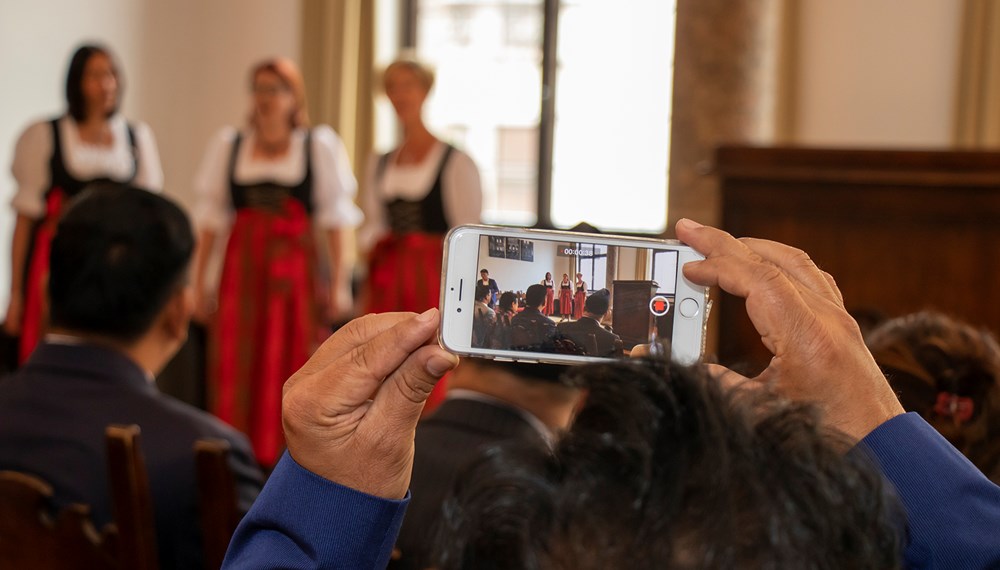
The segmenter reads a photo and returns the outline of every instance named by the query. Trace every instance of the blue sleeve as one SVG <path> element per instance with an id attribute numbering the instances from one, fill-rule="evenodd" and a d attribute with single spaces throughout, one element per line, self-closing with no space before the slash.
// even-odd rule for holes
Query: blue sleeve
<path id="1" fill-rule="evenodd" d="M 859 447 L 873 459 L 884 476 L 893 486 L 906 511 L 909 535 L 904 558 L 906 568 L 994 568 L 1000 566 L 1000 488 L 987 479 L 982 473 L 917 414 L 907 413 L 885 422 L 862 440 Z"/>
<path id="2" fill-rule="evenodd" d="M 281 459 L 255 502 L 236 530 L 222 568 L 255 569 L 273 568 L 294 569 L 384 569 L 388 563 L 410 496 L 398 501 L 379 498 L 328 481 L 302 468 L 286 453 Z"/>

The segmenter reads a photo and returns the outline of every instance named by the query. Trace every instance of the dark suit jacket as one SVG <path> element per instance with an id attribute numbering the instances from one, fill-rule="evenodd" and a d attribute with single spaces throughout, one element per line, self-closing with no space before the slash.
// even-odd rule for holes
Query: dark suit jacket
<path id="1" fill-rule="evenodd" d="M 150 480 L 157 531 L 157 545 L 162 569 L 202 567 L 193 443 L 200 438 L 226 439 L 232 447 L 230 456 L 243 512 L 249 509 L 263 482 L 247 438 L 211 415 L 159 393 L 137 365 L 118 351 L 86 345 L 41 344 L 21 370 L 0 382 L 0 469 L 16 470 L 39 476 L 53 486 L 57 503 L 81 502 L 92 506 L 92 518 L 99 527 L 112 520 L 104 435 L 107 424 L 138 424 L 141 429 L 141 446 Z"/>
<path id="2" fill-rule="evenodd" d="M 589 356 L 609 357 L 615 355 L 616 348 L 615 342 L 620 340 L 619 336 L 602 327 L 597 320 L 583 315 L 579 320 L 563 322 L 557 325 L 557 331 L 587 351 Z M 595 336 L 597 347 L 597 354 L 590 354 L 590 346 L 588 337 L 591 333 Z"/>
<path id="3" fill-rule="evenodd" d="M 389 565 L 393 569 L 427 569 L 434 532 L 442 504 L 461 470 L 479 455 L 484 448 L 503 442 L 515 440 L 545 446 L 544 438 L 522 415 L 508 407 L 479 401 L 457 398 L 446 400 L 433 414 L 418 425 L 415 440 L 415 455 L 411 485 L 411 501 L 396 544 L 403 554 L 402 559 Z"/>
<path id="4" fill-rule="evenodd" d="M 555 323 L 536 308 L 526 308 L 520 312 L 514 315 L 511 320 L 511 349 L 516 350 L 531 350 L 547 352 L 553 351 L 556 331 Z"/>

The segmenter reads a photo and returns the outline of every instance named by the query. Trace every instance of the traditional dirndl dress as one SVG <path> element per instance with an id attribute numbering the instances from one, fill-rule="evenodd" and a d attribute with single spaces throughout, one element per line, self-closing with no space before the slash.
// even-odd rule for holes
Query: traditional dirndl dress
<path id="1" fill-rule="evenodd" d="M 209 406 L 214 414 L 248 435 L 258 461 L 265 466 L 275 465 L 284 447 L 281 413 L 282 388 L 285 381 L 308 360 L 323 335 L 317 300 L 316 254 L 311 217 L 313 209 L 313 183 L 311 139 L 307 133 L 304 150 L 306 165 L 303 180 L 293 187 L 271 182 L 240 184 L 235 181 L 235 170 L 242 134 L 233 141 L 229 165 L 229 184 L 235 219 L 225 250 L 210 359 Z"/>
<path id="2" fill-rule="evenodd" d="M 576 281 L 576 291 L 574 297 L 573 319 L 578 320 L 582 317 L 586 300 L 586 283 L 582 281 Z"/>
<path id="3" fill-rule="evenodd" d="M 134 130 L 130 124 L 125 128 L 135 168 L 127 180 L 113 181 L 108 178 L 81 180 L 74 178 L 67 170 L 64 157 L 59 124 L 60 118 L 51 120 L 53 149 L 50 161 L 51 185 L 45 196 L 46 211 L 44 217 L 34 225 L 26 256 L 23 289 L 24 297 L 20 338 L 18 350 L 18 363 L 25 362 L 45 333 L 48 321 L 48 307 L 46 289 L 49 270 L 49 257 L 51 241 L 65 204 L 91 184 L 105 182 L 128 183 L 134 180 L 139 168 Z"/>

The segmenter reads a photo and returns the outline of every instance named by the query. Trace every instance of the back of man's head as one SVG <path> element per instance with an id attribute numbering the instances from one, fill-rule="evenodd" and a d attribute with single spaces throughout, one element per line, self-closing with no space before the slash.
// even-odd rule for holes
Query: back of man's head
<path id="1" fill-rule="evenodd" d="M 606 289 L 602 289 L 595 292 L 586 299 L 584 307 L 585 312 L 589 313 L 596 316 L 603 316 L 608 312 L 610 305 L 610 292 Z"/>
<path id="2" fill-rule="evenodd" d="M 137 340 L 148 330 L 173 294 L 185 283 L 194 246 L 194 238 L 188 218 L 178 206 L 164 197 L 129 186 L 109 184 L 89 188 L 70 204 L 59 223 L 51 244 L 49 281 L 50 315 L 52 327 L 100 336 L 126 343 Z"/>
<path id="3" fill-rule="evenodd" d="M 546 294 L 546 287 L 540 284 L 533 284 L 526 289 L 525 296 L 525 302 L 527 307 L 534 308 L 538 308 L 545 302 Z"/>
<path id="4" fill-rule="evenodd" d="M 461 477 L 444 507 L 437 566 L 442 570 L 481 568 L 595 569 L 600 568 L 895 568 L 899 567 L 901 510 L 875 470 L 861 456 L 843 454 L 844 442 L 821 426 L 815 408 L 783 401 L 764 390 L 726 389 L 702 371 L 651 361 L 585 365 L 575 371 L 586 379 L 591 394 L 568 434 L 551 454 L 526 448 L 494 448 Z"/>
<path id="5" fill-rule="evenodd" d="M 483 301 L 487 300 L 490 296 L 490 288 L 480 283 L 475 286 L 475 301 Z"/>

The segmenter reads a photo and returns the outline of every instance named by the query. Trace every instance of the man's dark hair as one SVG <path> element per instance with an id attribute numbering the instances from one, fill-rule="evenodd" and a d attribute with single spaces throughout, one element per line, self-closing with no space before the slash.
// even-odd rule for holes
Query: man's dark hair
<path id="1" fill-rule="evenodd" d="M 475 288 L 475 301 L 480 301 L 490 298 L 491 292 L 489 287 L 480 283 L 478 283 Z"/>
<path id="2" fill-rule="evenodd" d="M 545 302 L 546 294 L 546 287 L 540 284 L 533 284 L 526 289 L 525 296 L 526 307 L 537 308 Z"/>
<path id="3" fill-rule="evenodd" d="M 589 296 L 585 302 L 584 308 L 585 312 L 595 315 L 602 316 L 608 312 L 610 305 L 610 291 L 606 289 L 602 289 Z"/>
<path id="4" fill-rule="evenodd" d="M 499 298 L 498 304 L 500 308 L 506 310 L 511 311 L 515 311 L 516 295 L 512 292 L 508 291 L 501 294 Z"/>
<path id="5" fill-rule="evenodd" d="M 866 456 L 844 452 L 849 442 L 822 426 L 816 408 L 783 400 L 765 389 L 726 389 L 700 369 L 688 369 L 661 361 L 645 360 L 579 366 L 570 373 L 583 377 L 590 391 L 586 405 L 554 451 L 508 445 L 490 450 L 463 474 L 443 508 L 436 549 L 439 570 L 510 568 L 550 569 L 659 568 L 825 568 L 880 569 L 900 567 L 904 512 Z"/>
<path id="6" fill-rule="evenodd" d="M 56 327 L 94 334 L 125 342 L 135 341 L 148 330 L 173 293 L 186 282 L 188 267 L 194 247 L 194 239 L 188 218 L 178 206 L 166 198 L 140 189 L 123 185 L 105 184 L 88 188 L 70 204 L 59 223 L 51 244 L 49 284 L 51 324 Z"/>
<path id="7" fill-rule="evenodd" d="M 79 47 L 72 56 L 68 70 L 65 88 L 65 92 L 69 115 L 77 122 L 81 122 L 86 119 L 87 107 L 82 88 L 82 82 L 87 62 L 95 55 L 100 54 L 106 56 L 111 62 L 113 72 L 118 82 L 118 101 L 121 100 L 122 86 L 119 71 L 112 55 L 106 47 L 90 44 Z M 115 108 L 109 112 L 108 117 L 118 111 L 118 102 L 116 102 Z"/>

